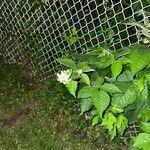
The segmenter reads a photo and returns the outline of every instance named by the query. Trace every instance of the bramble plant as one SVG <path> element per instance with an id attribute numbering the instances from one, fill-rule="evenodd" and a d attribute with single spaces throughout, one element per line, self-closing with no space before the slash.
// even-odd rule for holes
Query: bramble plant
<path id="1" fill-rule="evenodd" d="M 114 136 L 123 135 L 129 124 L 133 123 L 138 121 L 138 117 L 144 110 L 150 106 L 150 94 L 149 90 L 150 86 L 150 48 L 144 45 L 136 45 L 124 48 L 117 51 L 112 52 L 106 47 L 100 47 L 100 46 L 90 49 L 84 54 L 75 55 L 72 59 L 58 59 L 58 62 L 66 67 L 67 70 L 61 71 L 63 72 L 57 74 L 58 78 L 58 81 L 65 84 L 68 90 L 72 95 L 80 100 L 81 114 L 88 112 L 90 115 L 91 120 L 93 125 L 101 124 L 103 126 L 107 129 L 113 141 Z"/>
<path id="2" fill-rule="evenodd" d="M 142 113 L 139 114 L 138 118 L 139 118 L 141 123 L 140 124 L 142 132 L 137 135 L 138 136 L 134 138 L 134 142 L 133 146 L 137 148 L 145 150 L 149 150 L 150 140 L 150 108 L 148 109 L 149 108 L 145 109 Z"/>

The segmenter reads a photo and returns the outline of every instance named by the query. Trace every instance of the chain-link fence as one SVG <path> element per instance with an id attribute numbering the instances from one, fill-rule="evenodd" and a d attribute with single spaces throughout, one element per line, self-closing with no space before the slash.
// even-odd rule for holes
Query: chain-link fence
<path id="1" fill-rule="evenodd" d="M 2 54 L 7 62 L 17 62 L 29 64 L 33 70 L 40 69 L 44 78 L 49 76 L 54 73 L 59 65 L 56 61 L 56 58 L 61 57 L 66 53 L 70 53 L 75 51 L 82 52 L 86 51 L 90 47 L 98 45 L 104 43 L 110 46 L 111 49 L 116 49 L 130 45 L 139 42 L 138 29 L 134 26 L 128 26 L 122 23 L 124 20 L 134 19 L 139 22 L 143 22 L 146 17 L 149 17 L 150 13 L 150 0 L 3 0 L 0 5 L 1 16 L 0 33 L 0 54 Z"/>

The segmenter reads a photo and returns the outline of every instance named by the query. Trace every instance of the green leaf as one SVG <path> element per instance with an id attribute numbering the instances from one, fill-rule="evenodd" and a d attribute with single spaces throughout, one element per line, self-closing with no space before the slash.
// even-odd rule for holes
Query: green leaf
<path id="1" fill-rule="evenodd" d="M 141 70 L 146 66 L 149 64 L 150 64 L 150 48 L 149 48 L 145 46 L 137 45 L 139 46 L 134 46 L 130 48 L 131 50 L 131 52 L 129 54 L 129 59 L 131 60 L 130 67 L 132 74 L 134 75 Z"/>
<path id="2" fill-rule="evenodd" d="M 121 73 L 122 69 L 122 63 L 117 61 L 115 62 L 111 65 L 111 67 L 112 74 L 115 78 L 116 77 Z"/>
<path id="3" fill-rule="evenodd" d="M 128 58 L 126 57 L 122 57 L 116 60 L 122 63 L 121 64 L 125 65 L 131 62 L 132 61 Z"/>
<path id="4" fill-rule="evenodd" d="M 63 34 L 64 39 L 69 40 L 69 37 L 65 34 Z"/>
<path id="5" fill-rule="evenodd" d="M 140 93 L 144 88 L 144 78 L 142 77 L 136 81 L 136 85 L 139 92 Z"/>
<path id="6" fill-rule="evenodd" d="M 70 59 L 57 59 L 58 62 L 63 65 L 72 69 L 76 68 L 76 65 L 74 61 Z"/>
<path id="7" fill-rule="evenodd" d="M 131 72 L 127 70 L 124 71 L 124 72 L 117 77 L 117 81 L 133 81 L 133 76 Z"/>
<path id="8" fill-rule="evenodd" d="M 115 114 L 116 114 L 120 113 L 124 111 L 123 109 L 117 108 L 115 106 L 111 106 L 111 112 Z"/>
<path id="9" fill-rule="evenodd" d="M 77 31 L 76 27 L 73 27 L 71 30 L 73 35 L 77 35 Z"/>
<path id="10" fill-rule="evenodd" d="M 103 119 L 102 120 L 102 124 L 101 125 L 106 127 L 107 128 L 109 133 L 111 136 L 111 141 L 116 135 L 116 123 L 117 121 L 115 116 L 110 112 L 109 112 L 105 114 Z"/>
<path id="11" fill-rule="evenodd" d="M 133 146 L 143 150 L 149 150 L 150 148 L 150 134 L 146 133 L 140 133 L 135 139 Z"/>
<path id="12" fill-rule="evenodd" d="M 146 133 L 150 134 L 150 123 L 142 123 L 141 129 Z"/>
<path id="13" fill-rule="evenodd" d="M 71 45 L 75 44 L 79 39 L 82 39 L 80 37 L 76 36 L 71 36 L 73 37 L 69 38 L 69 41 Z"/>
<path id="14" fill-rule="evenodd" d="M 150 108 L 146 108 L 148 109 L 144 109 L 138 116 L 138 118 L 140 118 L 143 122 L 147 122 L 150 121 Z"/>
<path id="15" fill-rule="evenodd" d="M 78 82 L 76 81 L 71 81 L 67 83 L 66 86 L 68 90 L 72 95 L 76 97 L 76 93 Z"/>
<path id="16" fill-rule="evenodd" d="M 106 127 L 109 131 L 110 133 L 113 128 L 115 123 L 116 124 L 117 121 L 115 116 L 110 112 L 109 112 L 105 114 L 104 117 L 102 121 L 102 126 L 106 126 Z"/>
<path id="17" fill-rule="evenodd" d="M 91 97 L 91 87 L 89 86 L 85 86 L 81 88 L 78 93 L 78 98 L 87 98 Z"/>
<path id="18" fill-rule="evenodd" d="M 112 141 L 116 135 L 117 135 L 116 130 L 115 124 L 114 126 L 110 133 L 111 139 Z"/>
<path id="19" fill-rule="evenodd" d="M 142 107 L 146 106 L 144 105 L 148 105 L 149 102 L 148 97 L 148 87 L 146 83 L 145 83 L 143 87 L 144 88 L 139 95 L 139 98 L 137 100 L 136 112 L 137 110 L 139 114 L 139 111 L 144 111 L 141 109 L 146 109 Z"/>
<path id="20" fill-rule="evenodd" d="M 123 108 L 129 105 L 130 104 L 131 104 L 135 101 L 137 97 L 137 93 L 135 89 L 136 88 L 130 88 L 123 94 L 115 94 L 112 99 L 112 104 L 113 106 L 117 106 L 119 108 Z"/>
<path id="21" fill-rule="evenodd" d="M 113 62 L 114 60 L 114 58 L 109 56 L 105 56 L 101 58 L 100 58 L 99 62 L 95 62 L 94 65 L 95 66 L 97 67 L 95 68 L 102 69 L 109 67 Z"/>
<path id="22" fill-rule="evenodd" d="M 107 108 L 110 102 L 110 98 L 108 94 L 107 93 L 103 91 L 99 91 L 95 88 L 92 92 L 92 102 L 94 106 L 95 106 L 98 111 L 101 118 L 102 118 L 102 115 L 103 113 Z"/>
<path id="23" fill-rule="evenodd" d="M 78 64 L 77 67 L 78 69 L 82 69 L 82 72 L 90 72 L 92 70 L 88 65 L 86 62 L 82 62 Z"/>
<path id="24" fill-rule="evenodd" d="M 98 58 L 98 56 L 96 55 L 85 54 L 87 53 L 83 54 L 80 54 L 72 56 L 79 62 L 85 62 L 89 64 L 93 65 Z"/>
<path id="25" fill-rule="evenodd" d="M 149 83 L 150 81 L 150 72 L 149 74 L 145 74 L 145 77 Z"/>
<path id="26" fill-rule="evenodd" d="M 85 83 L 90 86 L 90 80 L 87 74 L 82 73 L 81 76 L 81 80 Z"/>
<path id="27" fill-rule="evenodd" d="M 132 81 L 114 81 L 113 84 L 115 84 L 121 91 L 125 93 L 128 89 L 133 87 L 134 85 Z"/>
<path id="28" fill-rule="evenodd" d="M 92 126 L 94 126 L 99 123 L 100 119 L 100 117 L 101 116 L 97 115 L 93 117 L 92 122 Z"/>
<path id="29" fill-rule="evenodd" d="M 103 77 L 99 77 L 94 81 L 92 81 L 92 85 L 95 87 L 101 87 L 102 83 L 103 85 L 104 79 Z"/>
<path id="30" fill-rule="evenodd" d="M 123 134 L 125 130 L 128 126 L 128 120 L 125 116 L 121 115 L 120 114 L 117 118 L 117 124 L 116 125 L 118 130 L 121 136 L 122 134 L 123 136 Z"/>
<path id="31" fill-rule="evenodd" d="M 91 110 L 90 114 L 91 112 L 91 118 L 92 118 L 97 115 L 98 115 L 98 111 L 95 109 L 93 110 Z"/>
<path id="32" fill-rule="evenodd" d="M 117 86 L 111 83 L 107 83 L 103 84 L 100 88 L 105 91 L 107 92 L 114 93 L 120 93 L 121 91 Z"/>
<path id="33" fill-rule="evenodd" d="M 80 105 L 81 109 L 81 115 L 86 112 L 90 110 L 92 106 L 91 98 L 83 98 L 85 99 L 81 99 Z"/>

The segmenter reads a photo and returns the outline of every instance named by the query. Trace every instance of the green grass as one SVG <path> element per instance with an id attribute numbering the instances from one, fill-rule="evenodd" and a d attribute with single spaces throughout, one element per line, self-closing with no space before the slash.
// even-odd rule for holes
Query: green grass
<path id="1" fill-rule="evenodd" d="M 77 101 L 67 92 L 64 86 L 51 79 L 48 80 L 43 83 L 38 82 L 38 85 L 35 81 L 39 79 L 32 79 L 29 76 L 29 71 L 26 69 L 14 64 L 6 64 L 0 61 L 0 150 L 119 150 L 123 150 L 129 149 L 119 139 L 115 139 L 115 141 L 111 142 L 105 131 L 98 126 L 92 128 L 90 120 L 85 120 L 83 116 L 80 115 L 80 109 L 77 105 Z"/>

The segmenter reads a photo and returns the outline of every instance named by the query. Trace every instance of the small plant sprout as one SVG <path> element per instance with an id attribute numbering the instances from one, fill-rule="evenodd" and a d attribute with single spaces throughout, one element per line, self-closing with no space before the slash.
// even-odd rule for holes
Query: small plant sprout
<path id="1" fill-rule="evenodd" d="M 68 70 L 61 71 L 60 73 L 57 73 L 57 81 L 59 81 L 59 82 L 64 84 L 65 85 L 71 80 L 70 75 L 71 77 L 71 70 L 68 69 Z"/>

